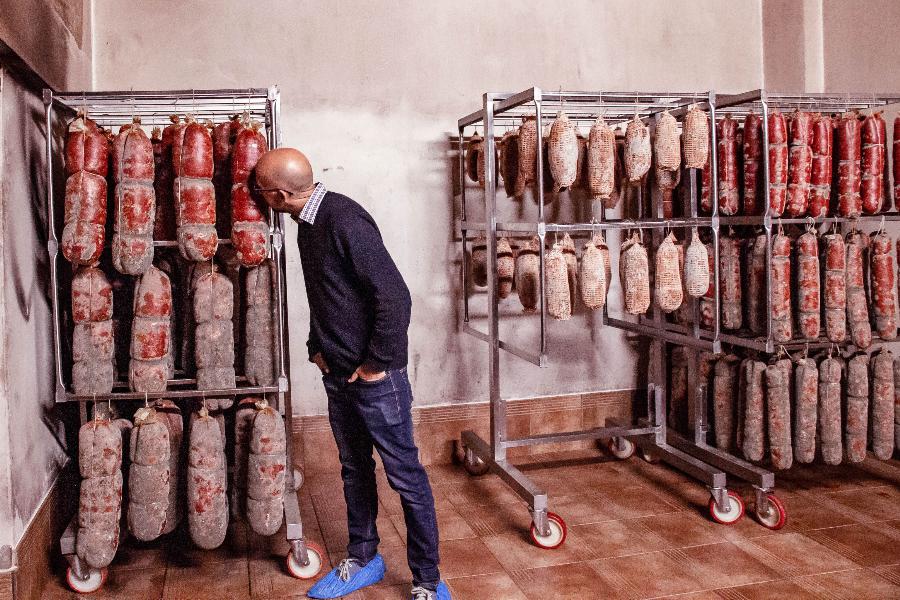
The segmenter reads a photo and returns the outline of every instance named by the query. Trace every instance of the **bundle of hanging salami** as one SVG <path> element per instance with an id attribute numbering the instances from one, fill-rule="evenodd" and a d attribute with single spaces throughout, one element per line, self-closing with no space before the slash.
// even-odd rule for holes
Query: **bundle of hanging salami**
<path id="1" fill-rule="evenodd" d="M 260 129 L 260 123 L 245 117 L 235 138 L 231 159 L 231 208 L 232 242 L 237 254 L 237 259 L 243 267 L 255 267 L 264 261 L 268 252 L 268 232 L 267 211 L 252 195 L 248 181 L 252 170 L 261 156 L 266 150 L 266 140 Z"/>
<path id="2" fill-rule="evenodd" d="M 107 182 L 109 143 L 105 132 L 83 113 L 69 124 L 65 147 L 65 169 L 67 177 L 65 191 L 64 227 L 61 238 L 61 248 L 64 257 L 74 265 L 92 266 L 98 262 L 104 246 L 107 209 Z"/>

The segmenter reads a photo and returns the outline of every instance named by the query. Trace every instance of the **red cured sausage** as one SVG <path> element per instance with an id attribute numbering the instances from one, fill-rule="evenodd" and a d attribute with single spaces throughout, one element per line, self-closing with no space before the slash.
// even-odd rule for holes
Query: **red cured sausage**
<path id="1" fill-rule="evenodd" d="M 738 379 L 738 372 L 740 361 L 738 357 L 733 355 L 727 355 L 719 360 L 715 365 L 713 383 L 713 402 L 714 424 L 716 444 L 719 449 L 729 451 L 734 446 L 735 430 L 735 404 Z"/>
<path id="2" fill-rule="evenodd" d="M 810 178 L 811 189 L 808 214 L 814 217 L 823 217 L 830 215 L 830 198 L 831 192 L 833 149 L 833 124 L 831 118 L 826 115 L 816 115 L 812 125 L 812 150 L 813 154 Z"/>
<path id="3" fill-rule="evenodd" d="M 794 431 L 794 454 L 797 461 L 801 463 L 811 463 L 815 457 L 818 401 L 818 387 L 819 375 L 816 363 L 812 358 L 805 358 L 796 360 L 795 371 L 795 395 L 794 404 L 795 408 Z"/>
<path id="4" fill-rule="evenodd" d="M 743 132 L 743 160 L 744 174 L 743 178 L 744 184 L 743 213 L 747 215 L 757 215 L 762 204 L 759 197 L 762 189 L 760 164 L 762 160 L 762 120 L 759 115 L 751 112 L 745 117 Z"/>
<path id="5" fill-rule="evenodd" d="M 810 183 L 813 154 L 811 145 L 813 140 L 812 127 L 814 115 L 810 113 L 797 111 L 793 116 L 790 127 L 789 174 L 788 192 L 786 208 L 786 213 L 792 217 L 799 217 L 806 213 L 809 205 L 810 193 Z"/>
<path id="6" fill-rule="evenodd" d="M 211 272 L 203 275 L 198 279 L 194 288 L 194 312 L 197 325 L 195 336 L 195 359 L 197 366 L 197 389 L 210 390 L 231 388 L 235 386 L 233 316 L 233 285 L 228 278 L 218 273 Z"/>
<path id="7" fill-rule="evenodd" d="M 824 301 L 826 334 L 829 340 L 836 343 L 842 343 L 846 338 L 847 333 L 846 318 L 846 249 L 844 241 L 840 234 L 835 233 L 824 236 L 824 256 L 825 264 L 824 287 Z"/>
<path id="8" fill-rule="evenodd" d="M 860 124 L 856 114 L 846 115 L 837 122 L 838 169 L 838 212 L 841 217 L 858 217 L 862 211 L 862 202 L 860 193 L 861 179 L 861 166 L 860 162 L 861 146 Z"/>
<path id="9" fill-rule="evenodd" d="M 706 292 L 700 299 L 700 323 L 703 328 L 708 329 L 713 329 L 716 311 L 715 308 L 715 260 L 712 246 L 708 244 L 706 246 L 709 265 L 710 279 L 709 287 Z"/>
<path id="10" fill-rule="evenodd" d="M 172 155 L 175 173 L 174 192 L 177 217 L 177 234 L 181 255 L 188 260 L 197 261 L 208 261 L 213 257 L 218 246 L 218 237 L 216 231 L 215 190 L 211 180 L 213 173 L 212 141 L 208 128 L 188 117 L 186 123 L 175 126 Z"/>
<path id="11" fill-rule="evenodd" d="M 236 135 L 232 156 L 231 171 L 233 185 L 231 199 L 232 237 L 238 260 L 242 266 L 249 267 L 257 266 L 266 258 L 268 251 L 268 225 L 264 210 L 250 193 L 248 178 L 257 161 L 266 150 L 266 137 L 259 131 L 260 123 L 247 120 Z"/>
<path id="12" fill-rule="evenodd" d="M 798 238 L 796 248 L 797 280 L 797 290 L 798 294 L 797 305 L 798 312 L 797 317 L 798 330 L 801 336 L 808 339 L 817 339 L 820 334 L 820 283 L 818 241 L 814 233 L 808 232 Z"/>
<path id="13" fill-rule="evenodd" d="M 864 234 L 858 232 L 850 235 L 847 241 L 846 276 L 847 318 L 852 343 L 859 349 L 864 349 L 871 345 L 872 335 L 865 290 L 864 265 L 863 257 L 867 239 Z"/>
<path id="14" fill-rule="evenodd" d="M 166 274 L 152 265 L 141 278 L 135 289 L 134 310 L 134 319 L 132 325 L 131 352 L 131 362 L 129 370 L 129 382 L 132 390 L 138 392 L 159 392 L 165 390 L 169 373 L 168 357 L 171 352 L 171 327 L 172 297 L 170 280 Z"/>
<path id="15" fill-rule="evenodd" d="M 785 209 L 787 197 L 788 165 L 787 125 L 784 115 L 776 109 L 768 115 L 768 150 L 770 195 L 769 200 L 770 212 L 771 216 L 781 216 Z"/>
<path id="16" fill-rule="evenodd" d="M 768 241 L 765 233 L 755 237 L 750 254 L 750 265 L 748 279 L 748 328 L 757 335 L 765 335 L 767 324 L 767 306 L 768 308 L 766 281 L 767 266 L 766 251 Z"/>
<path id="17" fill-rule="evenodd" d="M 860 193 L 863 213 L 874 214 L 880 212 L 884 204 L 884 179 L 886 131 L 886 126 L 881 114 L 877 114 L 865 116 L 861 128 L 861 174 Z"/>
<path id="18" fill-rule="evenodd" d="M 135 117 L 132 124 L 123 126 L 113 142 L 113 166 L 115 182 L 115 207 L 114 234 L 112 246 L 113 265 L 121 273 L 135 275 L 144 273 L 152 263 L 154 251 L 153 242 L 153 231 L 155 223 L 154 155 L 152 143 L 140 127 L 140 119 Z"/>
<path id="19" fill-rule="evenodd" d="M 717 158 L 718 182 L 719 210 L 722 215 L 736 215 L 739 210 L 738 163 L 738 141 L 737 137 L 738 123 L 729 114 L 717 124 L 717 134 L 718 154 Z"/>
<path id="20" fill-rule="evenodd" d="M 67 178 L 65 192 L 65 207 L 64 226 L 61 238 L 61 247 L 64 257 L 75 265 L 93 265 L 98 262 L 104 246 L 107 205 L 106 175 L 108 170 L 109 142 L 104 132 L 91 120 L 81 114 L 69 124 L 65 148 L 65 158 Z"/>
<path id="21" fill-rule="evenodd" d="M 155 172 L 154 188 L 156 203 L 155 219 L 153 237 L 156 240 L 174 241 L 176 237 L 176 217 L 173 192 L 174 178 L 174 172 L 172 162 L 172 149 L 174 137 L 174 123 L 178 122 L 178 116 L 172 116 L 173 124 L 166 127 L 160 137 L 158 128 L 154 128 L 151 140 L 153 145 Z"/>
<path id="22" fill-rule="evenodd" d="M 741 241 L 738 237 L 724 236 L 720 238 L 720 283 L 722 322 L 722 327 L 726 329 L 740 329 L 742 325 L 742 304 L 741 253 Z"/>
<path id="23" fill-rule="evenodd" d="M 274 306 L 272 302 L 272 271 L 274 264 L 269 260 L 259 266 L 247 270 L 245 282 L 246 304 L 244 323 L 245 329 L 244 369 L 248 381 L 254 385 L 272 385 L 275 379 L 274 366 L 275 361 L 274 346 L 276 335 L 274 319 Z"/>
<path id="24" fill-rule="evenodd" d="M 896 310 L 895 275 L 894 259 L 891 253 L 892 245 L 890 238 L 884 233 L 880 233 L 871 239 L 870 256 L 871 265 L 870 270 L 871 281 L 870 288 L 875 328 L 878 334 L 882 339 L 889 340 L 895 339 L 897 335 L 897 328 L 895 316 Z"/>
<path id="25" fill-rule="evenodd" d="M 840 464 L 842 459 L 843 451 L 841 420 L 842 415 L 841 408 L 842 389 L 841 378 L 844 366 L 843 359 L 828 357 L 819 364 L 819 399 L 818 424 L 819 439 L 823 461 L 827 464 L 832 465 Z"/>
<path id="26" fill-rule="evenodd" d="M 771 316 L 773 341 L 780 343 L 790 341 L 793 336 L 791 305 L 791 266 L 790 257 L 791 245 L 790 238 L 782 234 L 777 234 L 772 241 L 772 258 L 771 275 L 772 287 L 770 291 L 771 297 Z"/>

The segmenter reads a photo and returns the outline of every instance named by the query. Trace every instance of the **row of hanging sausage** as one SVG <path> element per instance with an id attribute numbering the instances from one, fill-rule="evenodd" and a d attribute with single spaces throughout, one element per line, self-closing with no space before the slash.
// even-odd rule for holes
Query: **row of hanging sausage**
<path id="1" fill-rule="evenodd" d="M 871 354 L 859 351 L 843 357 L 830 351 L 817 357 L 780 353 L 767 362 L 756 356 L 740 357 L 732 353 L 717 358 L 705 353 L 701 355 L 699 366 L 701 380 L 710 392 L 715 446 L 729 452 L 739 451 L 749 461 L 768 460 L 775 469 L 789 469 L 793 462 L 812 463 L 817 457 L 829 465 L 864 461 L 868 447 L 878 459 L 889 460 L 900 445 L 900 362 L 885 348 Z M 671 353 L 669 425 L 683 431 L 686 423 L 688 384 L 686 349 L 678 346 Z"/>
<path id="2" fill-rule="evenodd" d="M 721 215 L 761 215 L 766 207 L 763 161 L 768 160 L 770 215 L 778 217 L 827 216 L 833 213 L 846 217 L 880 213 L 886 206 L 886 124 L 880 113 L 863 116 L 855 112 L 834 116 L 797 110 L 787 115 L 774 108 L 767 117 L 768 152 L 764 152 L 761 115 L 751 112 L 741 122 L 727 114 L 716 123 L 718 204 Z M 700 211 L 709 214 L 713 207 L 709 145 L 711 141 L 708 115 L 695 106 L 686 113 L 680 133 L 676 119 L 666 112 L 661 115 L 652 134 L 636 115 L 626 126 L 623 142 L 617 145 L 616 134 L 600 116 L 585 139 L 563 111 L 559 113 L 544 138 L 544 179 L 556 191 L 582 187 L 609 209 L 618 201 L 617 184 L 636 185 L 653 169 L 654 180 L 661 193 L 665 218 L 673 216 L 672 196 L 681 179 L 681 167 L 702 169 Z M 536 182 L 536 148 L 539 139 L 534 118 L 528 116 L 517 130 L 508 132 L 498 141 L 498 172 L 508 195 L 521 198 L 527 186 Z M 477 133 L 468 143 L 465 161 L 468 177 L 484 186 L 484 141 Z M 895 157 L 900 151 L 900 115 L 895 119 L 893 141 Z M 900 161 L 894 159 L 895 198 L 900 196 Z"/>
<path id="3" fill-rule="evenodd" d="M 154 129 L 152 139 L 143 131 L 139 117 L 121 127 L 117 135 L 100 127 L 83 112 L 69 124 L 65 147 L 66 182 L 64 220 L 61 242 L 62 255 L 75 266 L 94 266 L 99 262 L 107 236 L 108 174 L 112 179 L 112 258 L 115 269 L 124 274 L 141 275 L 153 262 L 154 240 L 177 241 L 182 255 L 187 261 L 208 262 L 215 254 L 221 237 L 231 237 L 240 263 L 246 267 L 258 266 L 266 257 L 268 246 L 267 210 L 253 198 L 248 181 L 258 159 L 266 149 L 266 138 L 260 130 L 261 126 L 246 114 L 215 126 L 211 123 L 200 124 L 189 114 L 183 122 L 177 115 L 165 130 Z"/>
<path id="4" fill-rule="evenodd" d="M 229 519 L 246 519 L 254 531 L 261 535 L 273 535 L 282 524 L 285 485 L 286 455 L 285 427 L 281 415 L 262 398 L 248 397 L 241 401 L 236 411 L 233 441 L 234 459 L 230 493 L 227 472 L 225 422 L 221 411 L 210 413 L 205 405 L 190 415 L 187 440 L 184 435 L 185 424 L 180 408 L 170 400 L 161 400 L 137 410 L 132 420 L 99 414 L 95 405 L 95 417 L 79 429 L 79 465 L 81 477 L 76 554 L 90 566 L 99 569 L 106 567 L 115 557 L 120 538 L 120 520 L 124 510 L 128 529 L 138 540 L 147 542 L 174 531 L 187 511 L 189 533 L 196 546 L 213 550 L 225 541 Z"/>

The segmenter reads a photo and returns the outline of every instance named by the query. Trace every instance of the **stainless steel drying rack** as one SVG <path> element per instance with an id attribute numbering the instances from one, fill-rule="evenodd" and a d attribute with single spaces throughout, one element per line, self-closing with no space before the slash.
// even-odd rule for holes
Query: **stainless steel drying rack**
<path id="1" fill-rule="evenodd" d="M 244 112 L 264 124 L 268 147 L 275 148 L 281 145 L 280 112 L 280 93 L 276 85 L 268 88 L 252 88 L 205 90 L 74 92 L 58 93 L 46 88 L 43 93 L 46 118 L 47 202 L 48 252 L 50 260 L 51 297 L 56 379 L 55 402 L 79 402 L 82 425 L 87 417 L 86 405 L 117 401 L 147 400 L 153 398 L 209 398 L 240 395 L 262 395 L 275 398 L 285 420 L 288 465 L 293 465 L 292 412 L 288 363 L 286 264 L 284 249 L 284 222 L 282 214 L 269 210 L 269 258 L 275 263 L 276 344 L 275 385 L 249 385 L 244 377 L 238 377 L 235 388 L 197 391 L 195 379 L 179 377 L 169 381 L 166 392 L 149 394 L 120 391 L 127 383 L 118 382 L 112 393 L 86 396 L 73 394 L 66 387 L 62 346 L 67 329 L 62 308 L 67 302 L 59 284 L 61 268 L 70 268 L 61 256 L 56 228 L 62 206 L 55 201 L 54 173 L 63 171 L 62 159 L 54 149 L 55 140 L 65 123 L 81 108 L 99 125 L 109 130 L 131 122 L 132 116 L 139 116 L 143 127 L 170 125 L 169 115 L 191 114 L 200 121 L 225 122 L 233 116 Z M 299 568 L 309 568 L 317 559 L 305 544 L 297 495 L 287 492 L 284 497 L 284 515 L 287 539 L 291 547 L 288 557 Z M 70 571 L 80 583 L 94 575 L 75 553 L 77 515 L 69 524 L 60 541 L 61 551 L 70 564 Z M 287 469 L 285 480 L 286 490 L 297 490 L 303 481 L 299 471 Z M 155 240 L 154 247 L 174 247 L 176 242 Z M 224 246 L 232 242 L 223 238 L 219 243 Z"/>
<path id="2" fill-rule="evenodd" d="M 693 103 L 709 111 L 711 123 L 715 123 L 716 97 L 713 92 L 681 93 L 613 92 L 548 92 L 535 87 L 516 94 L 484 93 L 482 108 L 458 120 L 459 167 L 458 174 L 462 198 L 461 223 L 464 332 L 489 344 L 489 387 L 491 439 L 488 443 L 471 430 L 461 432 L 462 455 L 467 469 L 472 474 L 494 471 L 529 504 L 533 522 L 532 539 L 543 547 L 542 538 L 550 535 L 547 494 L 507 459 L 507 448 L 558 442 L 612 438 L 611 451 L 622 458 L 632 455 L 635 442 L 647 458 L 656 457 L 704 483 L 711 492 L 710 510 L 721 518 L 737 520 L 743 513 L 743 503 L 733 504 L 734 493 L 727 490 L 726 471 L 751 482 L 762 494 L 761 506 L 775 483 L 772 473 L 705 444 L 705 399 L 699 394 L 693 395 L 695 428 L 704 432 L 703 439 L 688 440 L 666 427 L 665 344 L 679 344 L 700 351 L 719 352 L 718 203 L 714 202 L 713 214 L 707 218 L 697 214 L 699 169 L 688 170 L 689 218 L 664 219 L 661 201 L 654 202 L 655 211 L 647 218 L 606 220 L 604 208 L 592 223 L 570 224 L 547 222 L 544 213 L 544 169 L 537 167 L 535 191 L 538 214 L 535 222 L 506 223 L 497 221 L 496 190 L 495 135 L 485 134 L 485 222 L 467 221 L 464 145 L 466 128 L 478 126 L 491 133 L 498 124 L 518 124 L 525 115 L 536 117 L 538 132 L 543 131 L 544 111 L 556 108 L 575 120 L 594 121 L 601 113 L 611 126 L 631 120 L 636 114 L 652 128 L 664 110 L 681 117 Z M 698 300 L 693 299 L 691 327 L 666 322 L 660 309 L 655 306 L 652 315 L 632 320 L 610 316 L 605 305 L 601 323 L 650 337 L 659 361 L 651 368 L 647 393 L 647 418 L 633 427 L 610 421 L 603 428 L 509 439 L 505 403 L 500 392 L 499 353 L 501 349 L 537 366 L 546 367 L 546 309 L 544 289 L 545 239 L 548 232 L 566 232 L 576 235 L 614 229 L 652 229 L 655 247 L 662 241 L 664 229 L 708 228 L 711 232 L 715 268 L 713 273 L 715 313 L 713 329 L 705 330 L 700 325 Z M 496 244 L 499 231 L 515 236 L 536 235 L 540 239 L 539 260 L 539 303 L 540 335 L 537 352 L 500 340 L 497 286 Z M 483 332 L 469 324 L 468 232 L 484 232 L 487 244 L 487 312 L 488 332 Z M 710 168 L 716 173 L 715 128 L 710 149 Z M 537 165 L 543 165 L 543 147 L 537 144 Z M 712 197 L 717 200 L 716 177 L 712 177 Z M 643 184 L 639 190 L 638 207 L 643 205 Z M 693 360 L 692 369 L 696 381 L 697 362 Z"/>

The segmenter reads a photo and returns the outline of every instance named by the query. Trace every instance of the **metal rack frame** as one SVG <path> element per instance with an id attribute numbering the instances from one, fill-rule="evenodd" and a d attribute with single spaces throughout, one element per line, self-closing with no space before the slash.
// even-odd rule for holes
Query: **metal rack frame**
<path id="1" fill-rule="evenodd" d="M 107 394 L 75 395 L 67 390 L 62 354 L 63 333 L 62 312 L 63 300 L 59 284 L 61 261 L 56 227 L 58 206 L 54 194 L 54 168 L 61 169 L 60 158 L 54 154 L 54 129 L 58 119 L 71 119 L 79 108 L 84 108 L 97 124 L 110 129 L 129 122 L 133 116 L 140 116 L 143 127 L 170 125 L 169 114 L 190 113 L 200 120 L 209 120 L 218 123 L 226 121 L 233 115 L 246 111 L 254 118 L 264 123 L 268 147 L 275 148 L 281 144 L 280 115 L 280 92 L 276 86 L 265 88 L 198 90 L 81 92 L 58 93 L 46 88 L 43 94 L 46 120 L 47 202 L 47 248 L 50 260 L 51 296 L 56 384 L 55 402 L 79 402 L 81 424 L 87 419 L 86 403 L 91 402 L 164 398 L 200 398 L 254 394 L 275 396 L 285 420 L 287 464 L 293 465 L 292 410 L 287 355 L 288 350 L 286 268 L 283 215 L 269 210 L 269 257 L 276 265 L 274 278 L 276 313 L 276 384 L 264 386 L 243 385 L 247 380 L 240 376 L 235 388 L 202 391 L 194 389 L 196 380 L 182 377 L 168 381 L 168 387 L 181 387 L 158 393 L 136 393 L 119 390 L 128 383 L 116 382 L 117 390 Z M 286 493 L 284 499 L 284 516 L 290 551 L 297 564 L 305 566 L 311 563 L 304 537 L 297 494 Z M 60 539 L 60 547 L 76 577 L 83 579 L 89 574 L 75 552 L 76 515 Z M 303 480 L 299 471 L 287 469 L 285 490 L 298 490 Z M 176 242 L 154 240 L 154 247 L 174 247 Z M 219 244 L 228 245 L 231 241 L 223 239 Z"/>
<path id="2" fill-rule="evenodd" d="M 499 353 L 501 349 L 540 367 L 546 366 L 546 309 L 544 293 L 545 239 L 547 232 L 591 233 L 596 230 L 623 229 L 652 229 L 658 244 L 664 228 L 710 227 L 714 241 L 714 252 L 718 254 L 718 221 L 716 180 L 713 176 L 714 211 L 711 217 L 697 216 L 697 184 L 699 169 L 689 170 L 691 216 L 683 219 L 663 219 L 661 203 L 656 203 L 656 214 L 648 219 L 605 220 L 605 209 L 597 222 L 574 224 L 547 223 L 544 216 L 543 147 L 537 144 L 537 195 L 538 217 L 536 222 L 498 223 L 496 207 L 496 176 L 494 126 L 499 123 L 517 123 L 525 114 L 536 117 L 538 133 L 543 130 L 543 110 L 562 107 L 566 103 L 578 109 L 565 111 L 572 121 L 594 121 L 601 112 L 614 125 L 631 119 L 636 114 L 652 125 L 663 110 L 675 115 L 683 114 L 691 104 L 705 105 L 715 123 L 715 94 L 711 92 L 681 94 L 632 92 L 545 92 L 535 87 L 516 94 L 485 93 L 482 108 L 458 120 L 459 171 L 462 199 L 461 222 L 463 261 L 464 331 L 489 344 L 489 386 L 491 439 L 488 443 L 472 431 L 462 431 L 461 440 L 467 470 L 474 473 L 492 470 L 508 483 L 515 492 L 529 503 L 534 529 L 540 535 L 548 535 L 547 494 L 507 460 L 507 448 L 558 442 L 612 438 L 614 453 L 625 455 L 632 439 L 646 452 L 703 482 L 711 490 L 711 502 L 722 514 L 730 511 L 725 470 L 760 480 L 761 485 L 770 484 L 771 475 L 748 464 L 734 464 L 735 456 L 711 454 L 668 429 L 666 419 L 665 343 L 670 342 L 713 352 L 719 352 L 718 259 L 714 275 L 716 315 L 714 330 L 705 335 L 700 327 L 698 303 L 694 300 L 694 326 L 688 330 L 665 322 L 660 310 L 655 306 L 652 318 L 640 317 L 637 322 L 611 317 L 604 306 L 602 323 L 652 338 L 661 360 L 647 388 L 647 419 L 635 428 L 607 421 L 607 427 L 513 439 L 508 438 L 505 401 L 500 394 Z M 496 244 L 498 231 L 536 235 L 540 238 L 539 267 L 540 339 L 537 353 L 499 339 Z M 467 245 L 470 230 L 486 233 L 488 266 L 488 332 L 479 331 L 469 323 Z M 464 129 L 477 125 L 485 129 L 485 223 L 467 221 L 466 211 Z M 713 136 L 710 168 L 716 172 L 715 140 Z"/>

